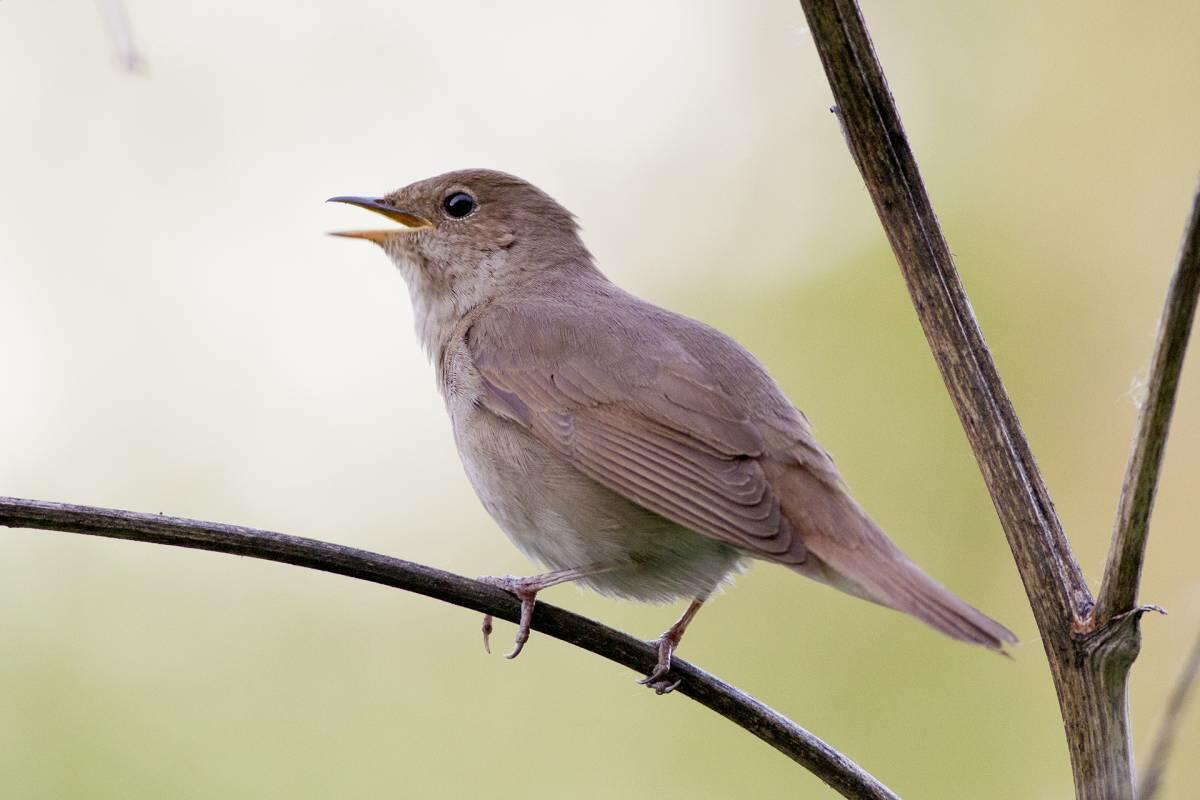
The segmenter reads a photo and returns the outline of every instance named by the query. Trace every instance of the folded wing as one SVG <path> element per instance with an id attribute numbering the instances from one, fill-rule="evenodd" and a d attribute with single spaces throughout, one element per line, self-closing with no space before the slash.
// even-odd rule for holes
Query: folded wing
<path id="1" fill-rule="evenodd" d="M 869 600 L 909 613 L 952 637 L 998 649 L 1016 640 L 1013 634 L 933 581 L 898 549 L 848 494 L 829 455 L 816 443 L 808 425 L 752 356 L 730 339 L 712 329 L 623 295 L 595 298 L 591 307 L 581 300 L 497 306 L 474 322 L 466 341 L 482 383 L 480 402 L 492 411 L 523 426 L 593 480 L 676 523 Z"/>
<path id="2" fill-rule="evenodd" d="M 789 564 L 804 562 L 805 546 L 788 521 L 760 463 L 766 445 L 755 421 L 682 347 L 667 340 L 632 348 L 607 326 L 594 324 L 577 346 L 563 346 L 559 336 L 579 336 L 578 319 L 568 335 L 554 308 L 516 311 L 500 307 L 473 325 L 467 341 L 483 383 L 482 402 L 491 410 L 522 425 L 597 482 L 672 521 L 762 557 Z M 517 353 L 504 343 L 517 341 L 527 344 Z"/>

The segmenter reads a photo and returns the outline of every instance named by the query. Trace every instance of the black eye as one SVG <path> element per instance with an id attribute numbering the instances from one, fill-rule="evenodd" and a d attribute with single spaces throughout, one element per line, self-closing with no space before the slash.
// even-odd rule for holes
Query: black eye
<path id="1" fill-rule="evenodd" d="M 471 195 L 465 192 L 456 192 L 447 196 L 443 202 L 443 207 L 447 215 L 453 218 L 458 219 L 465 217 L 474 211 L 476 207 L 476 201 Z"/>

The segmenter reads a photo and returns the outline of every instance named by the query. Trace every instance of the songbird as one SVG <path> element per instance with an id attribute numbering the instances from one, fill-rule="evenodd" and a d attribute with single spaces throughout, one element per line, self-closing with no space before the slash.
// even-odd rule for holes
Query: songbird
<path id="1" fill-rule="evenodd" d="M 658 665 L 642 682 L 661 693 L 671 691 L 670 660 L 688 625 L 707 598 L 752 558 L 773 562 L 864 599 L 907 613 L 956 639 L 997 649 L 1017 640 L 1012 632 L 947 591 L 908 559 L 852 498 L 829 454 L 816 442 L 810 425 L 755 357 L 732 339 L 707 325 L 648 303 L 622 290 L 602 274 L 582 241 L 574 216 L 539 188 L 502 172 L 474 168 L 429 178 L 380 197 L 331 197 L 379 213 L 404 227 L 335 233 L 378 243 L 397 266 L 409 288 L 418 338 L 433 362 L 465 473 L 484 507 L 521 551 L 552 571 L 531 577 L 486 578 L 516 595 L 523 607 L 511 659 L 528 641 L 536 594 L 549 586 L 574 580 L 604 594 L 651 602 L 691 599 L 685 614 L 657 639 Z M 492 622 L 484 618 L 485 645 Z"/>

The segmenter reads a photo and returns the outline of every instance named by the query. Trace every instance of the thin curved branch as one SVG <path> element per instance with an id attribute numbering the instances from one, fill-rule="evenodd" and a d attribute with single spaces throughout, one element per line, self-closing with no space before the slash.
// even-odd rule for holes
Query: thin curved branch
<path id="1" fill-rule="evenodd" d="M 1183 713 L 1200 673 L 1200 636 L 1198 636 L 1183 667 L 1168 699 L 1163 718 L 1144 771 L 1139 783 L 1138 800 L 1151 800 L 1161 784 Z"/>
<path id="2" fill-rule="evenodd" d="M 327 542 L 238 526 L 120 510 L 0 497 L 0 526 L 35 528 L 146 542 L 241 555 L 333 573 L 409 591 L 514 622 L 519 618 L 519 603 L 512 595 L 495 587 L 423 565 Z M 790 720 L 746 694 L 683 660 L 675 659 L 671 670 L 681 682 L 676 691 L 694 700 L 750 732 L 800 764 L 845 797 L 857 800 L 897 800 L 897 796 L 848 758 Z M 533 629 L 596 654 L 643 674 L 649 672 L 658 660 L 655 646 L 560 608 L 539 602 L 533 618 Z"/>
<path id="3" fill-rule="evenodd" d="M 1169 287 L 1155 346 L 1146 397 L 1143 402 L 1118 509 L 1112 542 L 1098 599 L 1097 616 L 1103 621 L 1136 608 L 1151 515 L 1180 376 L 1200 291 L 1200 189 L 1198 185 L 1175 272 Z"/>

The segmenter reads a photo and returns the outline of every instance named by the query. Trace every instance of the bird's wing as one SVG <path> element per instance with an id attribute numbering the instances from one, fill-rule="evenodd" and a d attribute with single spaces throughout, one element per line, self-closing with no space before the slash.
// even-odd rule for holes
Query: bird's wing
<path id="1" fill-rule="evenodd" d="M 804 562 L 807 548 L 784 514 L 760 462 L 768 442 L 745 401 L 722 385 L 715 373 L 689 353 L 686 332 L 698 324 L 643 304 L 586 309 L 531 302 L 494 308 L 474 322 L 466 338 L 482 383 L 480 402 L 491 411 L 526 428 L 589 477 L 621 495 L 685 527 L 769 559 L 793 565 Z M 664 316 L 654 319 L 635 319 L 644 312 Z M 750 359 L 732 340 L 724 340 Z"/>

